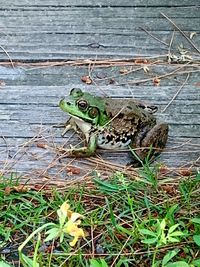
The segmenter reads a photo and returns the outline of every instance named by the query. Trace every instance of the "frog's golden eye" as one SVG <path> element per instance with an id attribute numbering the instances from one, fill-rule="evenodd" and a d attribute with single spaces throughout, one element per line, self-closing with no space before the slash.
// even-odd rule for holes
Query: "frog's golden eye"
<path id="1" fill-rule="evenodd" d="M 94 118 L 98 116 L 99 112 L 97 108 L 95 107 L 91 107 L 88 112 L 88 115 L 92 118 Z"/>
<path id="2" fill-rule="evenodd" d="M 88 104 L 86 100 L 82 100 L 78 101 L 77 105 L 78 103 L 78 108 L 83 111 L 84 111 L 88 108 Z"/>

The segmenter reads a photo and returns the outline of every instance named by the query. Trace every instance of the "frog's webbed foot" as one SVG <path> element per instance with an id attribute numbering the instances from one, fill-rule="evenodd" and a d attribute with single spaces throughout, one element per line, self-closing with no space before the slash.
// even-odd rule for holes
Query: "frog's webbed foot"
<path id="1" fill-rule="evenodd" d="M 73 157 L 88 157 L 94 154 L 95 154 L 96 146 L 96 136 L 94 135 L 93 134 L 90 138 L 88 144 L 87 142 L 87 146 L 79 147 L 73 147 L 71 144 L 69 149 L 68 149 L 63 148 L 59 151 L 65 154 L 66 156 Z"/>
<path id="2" fill-rule="evenodd" d="M 132 167 L 137 168 L 142 167 L 142 162 L 138 161 L 135 157 L 135 159 L 133 159 L 125 165 L 128 167 Z"/>
<path id="3" fill-rule="evenodd" d="M 80 157 L 88 157 L 93 155 L 94 153 L 95 155 L 95 151 L 92 150 L 86 146 L 78 148 L 72 146 L 71 145 L 69 149 L 62 149 L 62 151 L 60 151 L 66 155 L 66 156 L 71 157 L 79 158 Z"/>
<path id="4" fill-rule="evenodd" d="M 85 146 L 80 148 L 73 147 L 71 144 L 69 149 L 67 149 L 63 148 L 59 151 L 64 154 L 68 157 L 87 157 L 92 155 L 93 153 L 92 154 L 89 150 L 88 152 L 88 147 Z"/>

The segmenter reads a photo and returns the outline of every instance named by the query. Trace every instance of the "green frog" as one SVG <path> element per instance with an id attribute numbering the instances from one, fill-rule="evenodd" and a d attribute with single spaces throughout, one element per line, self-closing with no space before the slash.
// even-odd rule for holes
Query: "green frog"
<path id="1" fill-rule="evenodd" d="M 139 101 L 132 99 L 115 99 L 107 97 L 101 97 L 95 96 L 87 92 L 83 92 L 81 89 L 73 88 L 70 93 L 69 97 L 60 101 L 59 105 L 62 110 L 70 115 L 70 118 L 65 125 L 65 134 L 69 129 L 73 129 L 76 131 L 81 131 L 85 137 L 86 141 L 86 146 L 78 148 L 73 147 L 67 150 L 71 156 L 80 157 L 86 157 L 94 154 L 97 147 L 105 149 L 110 149 L 119 150 L 128 148 L 135 151 L 133 154 L 137 160 L 143 161 L 147 156 L 151 157 L 157 153 L 159 154 L 166 144 L 168 135 L 168 125 L 164 123 L 157 124 L 156 119 L 153 114 L 157 111 L 157 107 L 146 105 Z"/>

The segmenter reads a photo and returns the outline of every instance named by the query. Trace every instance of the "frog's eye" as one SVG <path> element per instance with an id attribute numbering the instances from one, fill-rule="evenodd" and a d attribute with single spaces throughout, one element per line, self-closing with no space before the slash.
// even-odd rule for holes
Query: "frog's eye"
<path id="1" fill-rule="evenodd" d="M 82 90 L 78 88 L 73 88 L 72 90 L 71 88 L 70 95 L 72 95 L 74 97 L 81 97 L 83 94 Z"/>
<path id="2" fill-rule="evenodd" d="M 91 107 L 88 112 L 88 115 L 92 118 L 94 118 L 98 116 L 99 112 L 97 108 L 93 107 Z"/>
<path id="3" fill-rule="evenodd" d="M 83 111 L 84 111 L 88 108 L 88 104 L 87 101 L 83 100 L 82 100 L 78 101 L 77 105 L 78 103 L 78 108 Z"/>

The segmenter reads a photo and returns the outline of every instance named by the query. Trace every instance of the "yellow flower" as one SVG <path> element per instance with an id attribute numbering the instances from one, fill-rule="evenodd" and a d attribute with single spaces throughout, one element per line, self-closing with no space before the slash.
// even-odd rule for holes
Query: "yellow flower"
<path id="1" fill-rule="evenodd" d="M 81 214 L 74 212 L 73 213 L 70 209 L 70 205 L 66 202 L 64 202 L 61 206 L 59 210 L 57 211 L 60 221 L 60 223 L 63 227 L 63 232 L 68 234 L 74 237 L 74 238 L 70 243 L 69 242 L 70 246 L 75 246 L 79 238 L 84 238 L 85 236 L 83 229 L 77 227 L 81 224 L 81 222 L 80 218 L 84 218 L 83 217 Z M 64 223 L 66 220 L 67 218 L 68 220 L 64 225 Z"/>
<path id="2" fill-rule="evenodd" d="M 75 245 L 77 242 L 79 238 L 84 238 L 85 236 L 84 232 L 80 227 L 79 229 L 77 225 L 81 224 L 79 220 L 76 224 L 76 222 L 72 222 L 70 219 L 65 225 L 63 230 L 64 232 L 69 234 L 75 238 L 69 243 L 71 247 L 72 246 L 76 246 Z"/>
<path id="3" fill-rule="evenodd" d="M 66 217 L 69 218 L 71 216 L 72 212 L 69 208 L 70 208 L 70 206 L 67 202 L 67 201 L 63 203 L 58 211 L 61 215 L 62 216 L 66 218 Z"/>
<path id="4" fill-rule="evenodd" d="M 61 206 L 60 209 L 62 212 L 67 214 L 68 209 L 69 211 L 70 205 L 66 202 L 68 201 L 64 202 Z"/>

